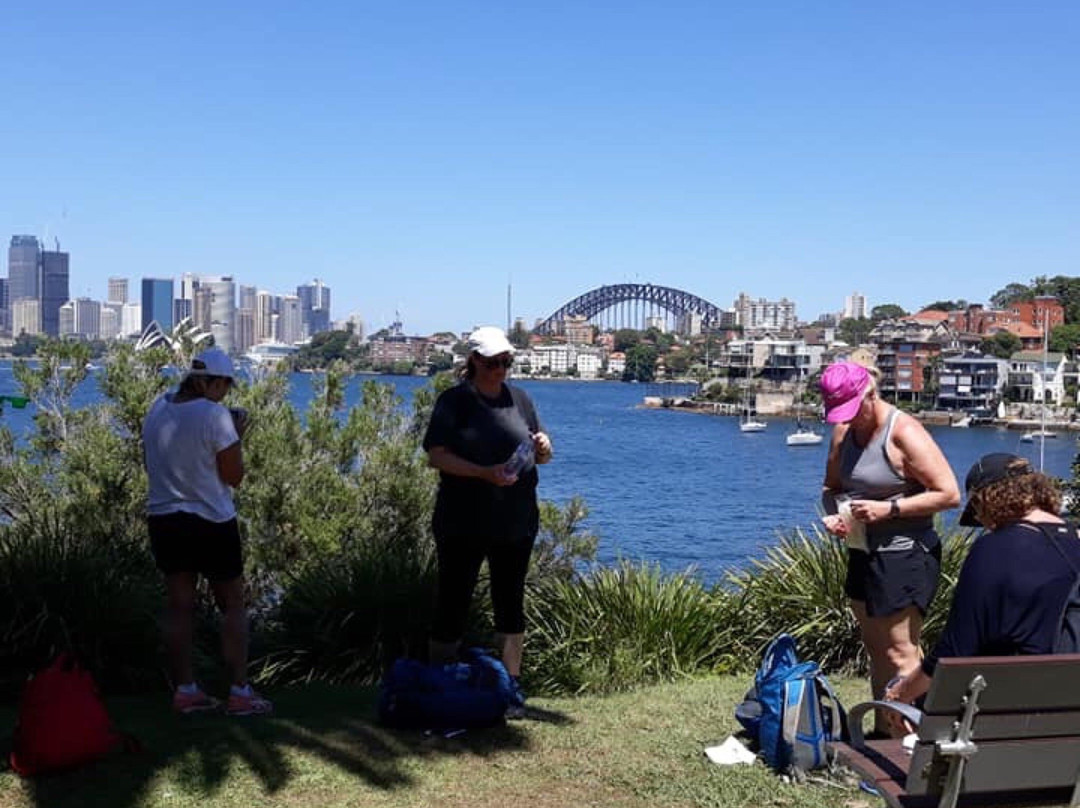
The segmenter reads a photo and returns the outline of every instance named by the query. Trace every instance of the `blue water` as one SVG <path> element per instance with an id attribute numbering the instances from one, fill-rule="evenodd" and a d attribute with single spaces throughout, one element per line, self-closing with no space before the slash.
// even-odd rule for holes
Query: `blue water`
<path id="1" fill-rule="evenodd" d="M 609 562 L 621 556 L 659 561 L 669 571 L 694 566 L 707 579 L 716 580 L 727 567 L 740 566 L 789 529 L 815 523 L 828 442 L 815 446 L 789 447 L 783 442 L 791 423 L 775 418 L 764 433 L 740 434 L 736 418 L 640 408 L 644 387 L 615 382 L 527 381 L 520 384 L 531 394 L 556 450 L 553 461 L 541 469 L 540 496 L 563 504 L 575 495 L 583 497 L 591 511 L 585 526 L 600 537 L 600 560 Z M 970 465 L 981 455 L 993 451 L 1015 452 L 1038 462 L 1039 443 L 1020 443 L 1020 431 L 988 427 L 965 429 L 929 428 L 961 481 Z M 1045 443 L 1045 471 L 1067 478 L 1078 447 L 1073 435 L 1065 433 Z M 301 408 L 311 396 L 312 374 L 295 374 L 292 379 L 292 401 Z M 28 429 L 33 409 L 18 411 L 5 404 L 3 418 L 17 434 Z M 379 377 L 407 397 L 427 380 L 408 377 Z M 74 404 L 80 407 L 101 398 L 91 382 L 77 391 Z M 0 365 L 0 393 L 16 393 L 9 366 Z M 347 386 L 346 401 L 351 405 L 359 400 L 363 377 L 356 377 Z M 957 510 L 945 516 L 955 521 Z"/>

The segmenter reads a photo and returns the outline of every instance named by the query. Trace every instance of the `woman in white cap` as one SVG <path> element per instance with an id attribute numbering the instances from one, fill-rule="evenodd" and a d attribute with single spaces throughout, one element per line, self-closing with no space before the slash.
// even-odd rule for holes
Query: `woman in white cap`
<path id="1" fill-rule="evenodd" d="M 1060 518 L 1061 495 L 1057 484 L 1021 457 L 1006 453 L 986 454 L 970 468 L 965 485 L 969 500 L 960 521 L 965 526 L 983 526 L 988 530 L 975 541 L 960 571 L 947 623 L 934 650 L 913 672 L 889 685 L 885 699 L 910 703 L 925 694 L 940 657 L 1001 656 L 1080 652 L 1080 605 L 1071 601 L 1080 571 L 1080 543 L 1076 529 Z"/>
<path id="2" fill-rule="evenodd" d="M 539 524 L 536 490 L 538 479 L 536 465 L 549 462 L 553 448 L 539 421 L 533 403 L 523 390 L 505 383 L 515 350 L 500 328 L 487 326 L 476 329 L 469 337 L 469 351 L 461 383 L 443 392 L 437 400 L 423 443 L 431 465 L 441 473 L 433 524 L 438 556 L 437 603 L 429 650 L 432 664 L 455 661 L 481 564 L 488 560 L 496 637 L 504 664 L 516 684 L 520 673 L 524 633 L 524 583 Z M 511 718 L 524 715 L 524 698 L 518 689 L 516 702 L 507 713 Z"/>
<path id="3" fill-rule="evenodd" d="M 234 370 L 228 355 L 214 347 L 198 354 L 176 392 L 165 393 L 155 401 L 144 420 L 142 434 L 148 481 L 148 527 L 154 559 L 165 577 L 167 596 L 165 632 L 175 686 L 173 708 L 181 714 L 217 709 L 221 702 L 205 693 L 194 680 L 192 664 L 192 637 L 197 578 L 200 574 L 208 580 L 218 606 L 223 611 L 222 651 L 232 683 L 225 710 L 233 716 L 270 713 L 272 704 L 254 692 L 246 680 L 248 629 L 240 535 L 231 490 L 241 483 L 244 471 L 240 439 L 247 422 L 241 411 L 232 412 L 220 403 L 233 384 Z"/>

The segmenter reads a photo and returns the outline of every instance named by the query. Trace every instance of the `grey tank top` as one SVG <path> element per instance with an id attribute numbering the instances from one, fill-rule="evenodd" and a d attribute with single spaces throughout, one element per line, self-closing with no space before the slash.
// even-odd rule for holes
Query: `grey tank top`
<path id="1" fill-rule="evenodd" d="M 855 499 L 888 501 L 917 494 L 927 490 L 919 482 L 902 477 L 894 468 L 887 454 L 887 447 L 899 410 L 893 408 L 883 429 L 879 430 L 863 448 L 855 440 L 854 430 L 849 429 L 840 445 L 840 474 L 842 491 Z M 917 542 L 929 549 L 940 541 L 933 527 L 933 516 L 916 516 L 884 520 L 867 525 L 867 536 L 871 551 L 907 551 Z"/>

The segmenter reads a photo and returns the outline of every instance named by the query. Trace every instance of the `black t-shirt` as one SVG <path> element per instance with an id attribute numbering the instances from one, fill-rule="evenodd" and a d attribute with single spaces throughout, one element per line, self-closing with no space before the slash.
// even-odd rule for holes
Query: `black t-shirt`
<path id="1" fill-rule="evenodd" d="M 1052 654 L 1060 629 L 1062 612 L 1077 574 L 1041 530 L 1033 523 L 1020 521 L 989 532 L 976 539 L 962 567 L 945 629 L 934 650 L 923 662 L 924 671 L 931 675 L 939 657 Z M 1055 539 L 1074 566 L 1080 569 L 1080 541 L 1072 528 L 1067 528 Z M 1044 526 L 1053 531 L 1065 526 L 1054 523 Z"/>
<path id="2" fill-rule="evenodd" d="M 468 381 L 442 392 L 437 400 L 423 442 L 423 448 L 443 447 L 459 457 L 479 465 L 490 466 L 508 461 L 520 442 L 542 429 L 532 402 L 524 390 L 504 384 L 498 396 L 493 399 L 484 396 Z M 499 487 L 480 479 L 461 477 L 440 472 L 440 483 L 433 524 L 436 535 L 479 535 L 486 538 L 524 539 L 536 535 L 538 518 L 535 490 L 538 480 L 535 464 L 530 463 L 519 473 L 517 482 L 511 486 Z"/>

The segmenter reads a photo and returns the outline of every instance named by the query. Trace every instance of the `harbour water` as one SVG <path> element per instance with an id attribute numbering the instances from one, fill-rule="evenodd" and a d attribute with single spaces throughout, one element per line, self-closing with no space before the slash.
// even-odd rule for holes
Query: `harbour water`
<path id="1" fill-rule="evenodd" d="M 519 383 L 531 394 L 555 448 L 554 460 L 541 470 L 540 496 L 563 504 L 573 496 L 582 496 L 591 511 L 585 526 L 600 537 L 600 561 L 609 562 L 621 557 L 657 561 L 668 571 L 693 567 L 707 580 L 716 581 L 727 568 L 740 566 L 774 542 L 778 534 L 816 523 L 827 445 L 788 447 L 784 439 L 792 424 L 788 420 L 773 419 L 763 433 L 739 433 L 737 418 L 642 408 L 643 386 L 615 382 L 527 381 Z M 1021 431 L 989 427 L 967 428 L 929 427 L 961 482 L 969 466 L 981 455 L 993 451 L 1013 452 L 1039 462 L 1039 443 L 1020 442 Z M 1044 442 L 1044 469 L 1055 476 L 1068 477 L 1078 447 L 1072 432 Z M 310 398 L 314 375 L 296 374 L 291 378 L 293 404 L 303 409 Z M 30 427 L 33 409 L 15 410 L 5 405 L 2 420 L 18 434 Z M 428 380 L 411 377 L 375 377 L 394 386 L 405 397 Z M 82 407 L 101 398 L 92 384 L 86 384 L 75 394 L 74 405 Z M 0 394 L 17 392 L 8 366 L 0 365 Z M 347 385 L 347 405 L 359 401 L 362 377 L 356 377 Z M 946 522 L 956 521 L 958 510 L 945 514 Z"/>

